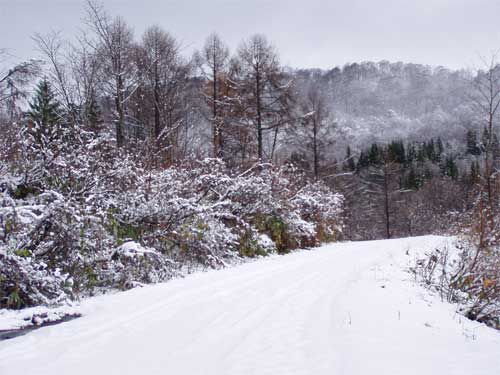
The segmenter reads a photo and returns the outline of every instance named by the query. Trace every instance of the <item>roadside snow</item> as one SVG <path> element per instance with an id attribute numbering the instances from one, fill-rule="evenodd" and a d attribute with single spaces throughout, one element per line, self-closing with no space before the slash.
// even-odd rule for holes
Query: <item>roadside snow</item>
<path id="1" fill-rule="evenodd" d="M 12 330 L 17 329 L 21 329 L 33 326 L 38 326 L 59 321 L 64 318 L 70 316 L 76 316 L 80 315 L 78 307 L 74 306 L 64 306 L 56 308 L 40 307 L 29 308 L 18 311 L 19 310 L 14 310 L 0 309 L 0 331 Z"/>
<path id="2" fill-rule="evenodd" d="M 427 237 L 328 245 L 318 250 L 298 252 L 284 257 L 274 257 L 215 272 L 210 272 L 117 294 L 97 297 L 83 301 L 81 307 L 84 317 L 59 325 L 41 329 L 24 336 L 0 343 L 0 375 L 23 374 L 33 375 L 94 374 L 191 374 L 195 375 L 280 374 L 344 374 L 419 375 L 423 374 L 470 375 L 494 374 L 500 369 L 500 333 L 456 314 L 454 306 L 445 303 L 414 283 L 406 268 L 413 264 L 417 256 L 449 240 L 444 237 Z"/>

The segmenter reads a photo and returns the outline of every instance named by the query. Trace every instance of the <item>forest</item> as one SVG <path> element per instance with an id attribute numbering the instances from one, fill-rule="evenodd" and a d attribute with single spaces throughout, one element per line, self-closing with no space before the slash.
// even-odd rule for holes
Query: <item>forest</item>
<path id="1" fill-rule="evenodd" d="M 203 48 L 188 57 L 181 43 L 160 26 L 151 26 L 141 35 L 135 35 L 131 26 L 121 17 L 108 14 L 98 2 L 87 1 L 81 34 L 70 41 L 57 32 L 32 37 L 40 56 L 0 70 L 0 308 L 17 309 L 41 305 L 55 305 L 104 292 L 164 281 L 200 269 L 219 268 L 251 258 L 313 247 L 331 241 L 380 239 L 431 234 L 461 235 L 465 238 L 460 264 L 446 286 L 474 300 L 467 315 L 496 327 L 500 313 L 500 257 L 499 175 L 500 147 L 497 127 L 500 102 L 500 66 L 494 56 L 474 71 L 389 61 L 353 63 L 327 70 L 290 68 L 281 64 L 277 47 L 263 34 L 250 35 L 232 52 L 218 33 L 208 35 Z M 431 256 L 427 265 L 442 262 L 442 253 Z"/>

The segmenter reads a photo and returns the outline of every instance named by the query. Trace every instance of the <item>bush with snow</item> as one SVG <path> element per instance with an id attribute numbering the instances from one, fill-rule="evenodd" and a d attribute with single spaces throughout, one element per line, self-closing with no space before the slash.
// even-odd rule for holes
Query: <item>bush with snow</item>
<path id="1" fill-rule="evenodd" d="M 59 140 L 55 149 L 48 144 L 33 146 L 29 137 L 19 140 L 19 155 L 0 171 L 0 307 L 17 308 L 42 304 L 57 304 L 64 300 L 101 292 L 111 288 L 126 289 L 137 285 L 164 281 L 196 268 L 219 268 L 242 257 L 262 256 L 275 252 L 284 253 L 296 248 L 316 245 L 339 238 L 342 226 L 343 198 L 321 183 L 309 183 L 289 165 L 279 168 L 269 165 L 256 165 L 244 171 L 231 170 L 219 159 L 209 159 L 188 162 L 167 168 L 153 167 L 146 156 L 132 157 L 133 153 L 115 148 L 105 139 L 82 132 Z"/>
<path id="2" fill-rule="evenodd" d="M 450 302 L 458 304 L 461 312 L 470 319 L 478 321 L 500 329 L 500 249 L 493 247 L 480 247 L 468 238 L 464 238 L 450 246 L 436 249 L 425 258 L 418 260 L 414 270 L 418 278 L 426 286 L 440 293 L 441 297 Z"/>

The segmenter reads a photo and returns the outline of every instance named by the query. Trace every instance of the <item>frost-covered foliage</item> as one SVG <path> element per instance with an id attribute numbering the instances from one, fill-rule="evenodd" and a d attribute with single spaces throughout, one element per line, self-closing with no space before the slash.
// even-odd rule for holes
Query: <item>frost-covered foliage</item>
<path id="1" fill-rule="evenodd" d="M 414 270 L 419 280 L 423 282 L 426 286 L 439 292 L 442 298 L 450 302 L 458 303 L 460 311 L 470 319 L 485 323 L 500 330 L 500 249 L 496 247 L 481 248 L 468 239 L 458 241 L 451 246 L 436 249 L 425 258 L 418 260 Z"/>
<path id="2" fill-rule="evenodd" d="M 343 200 L 343 196 L 336 194 L 331 194 L 329 188 L 324 184 L 320 182 L 307 185 L 303 188 L 293 197 L 292 202 L 299 210 L 301 218 L 307 223 L 313 223 L 315 236 L 319 236 L 319 240 L 336 240 L 338 235 L 342 232 L 341 222 L 337 219 L 342 215 Z"/>
<path id="3" fill-rule="evenodd" d="M 285 253 L 293 249 L 339 238 L 342 230 L 342 197 L 320 183 L 310 184 L 290 166 L 256 165 L 245 171 L 232 171 L 219 159 L 187 161 L 183 164 L 166 168 L 153 168 L 147 157 L 140 156 L 142 144 L 136 145 L 137 149 L 117 149 L 105 138 L 61 125 L 53 140 L 42 142 L 26 134 L 35 130 L 32 123 L 17 137 L 16 156 L 0 169 L 0 307 L 19 308 L 43 304 L 55 304 L 64 300 L 102 292 L 110 288 L 127 289 L 141 284 L 164 281 L 196 268 L 217 268 L 242 257 L 265 255 L 274 252 Z"/>

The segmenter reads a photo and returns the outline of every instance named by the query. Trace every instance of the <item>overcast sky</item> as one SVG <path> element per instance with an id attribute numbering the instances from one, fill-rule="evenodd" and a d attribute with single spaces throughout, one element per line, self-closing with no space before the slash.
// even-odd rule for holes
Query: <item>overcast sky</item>
<path id="1" fill-rule="evenodd" d="M 200 47 L 210 32 L 217 31 L 232 48 L 236 47 L 241 39 L 255 33 L 264 33 L 278 48 L 283 64 L 295 67 L 315 67 L 328 68 L 349 62 L 385 60 L 411 62 L 446 66 L 452 68 L 473 67 L 479 54 L 485 55 L 500 48 L 500 0 L 103 0 L 105 7 L 111 14 L 123 16 L 134 28 L 136 34 L 140 34 L 148 25 L 157 24 L 165 28 L 181 41 L 187 54 Z M 31 57 L 36 53 L 30 37 L 36 32 L 44 33 L 53 30 L 59 30 L 70 36 L 75 34 L 81 26 L 81 20 L 84 14 L 84 0 L 0 0 L 0 48 L 7 48 L 10 53 L 20 59 Z"/>

